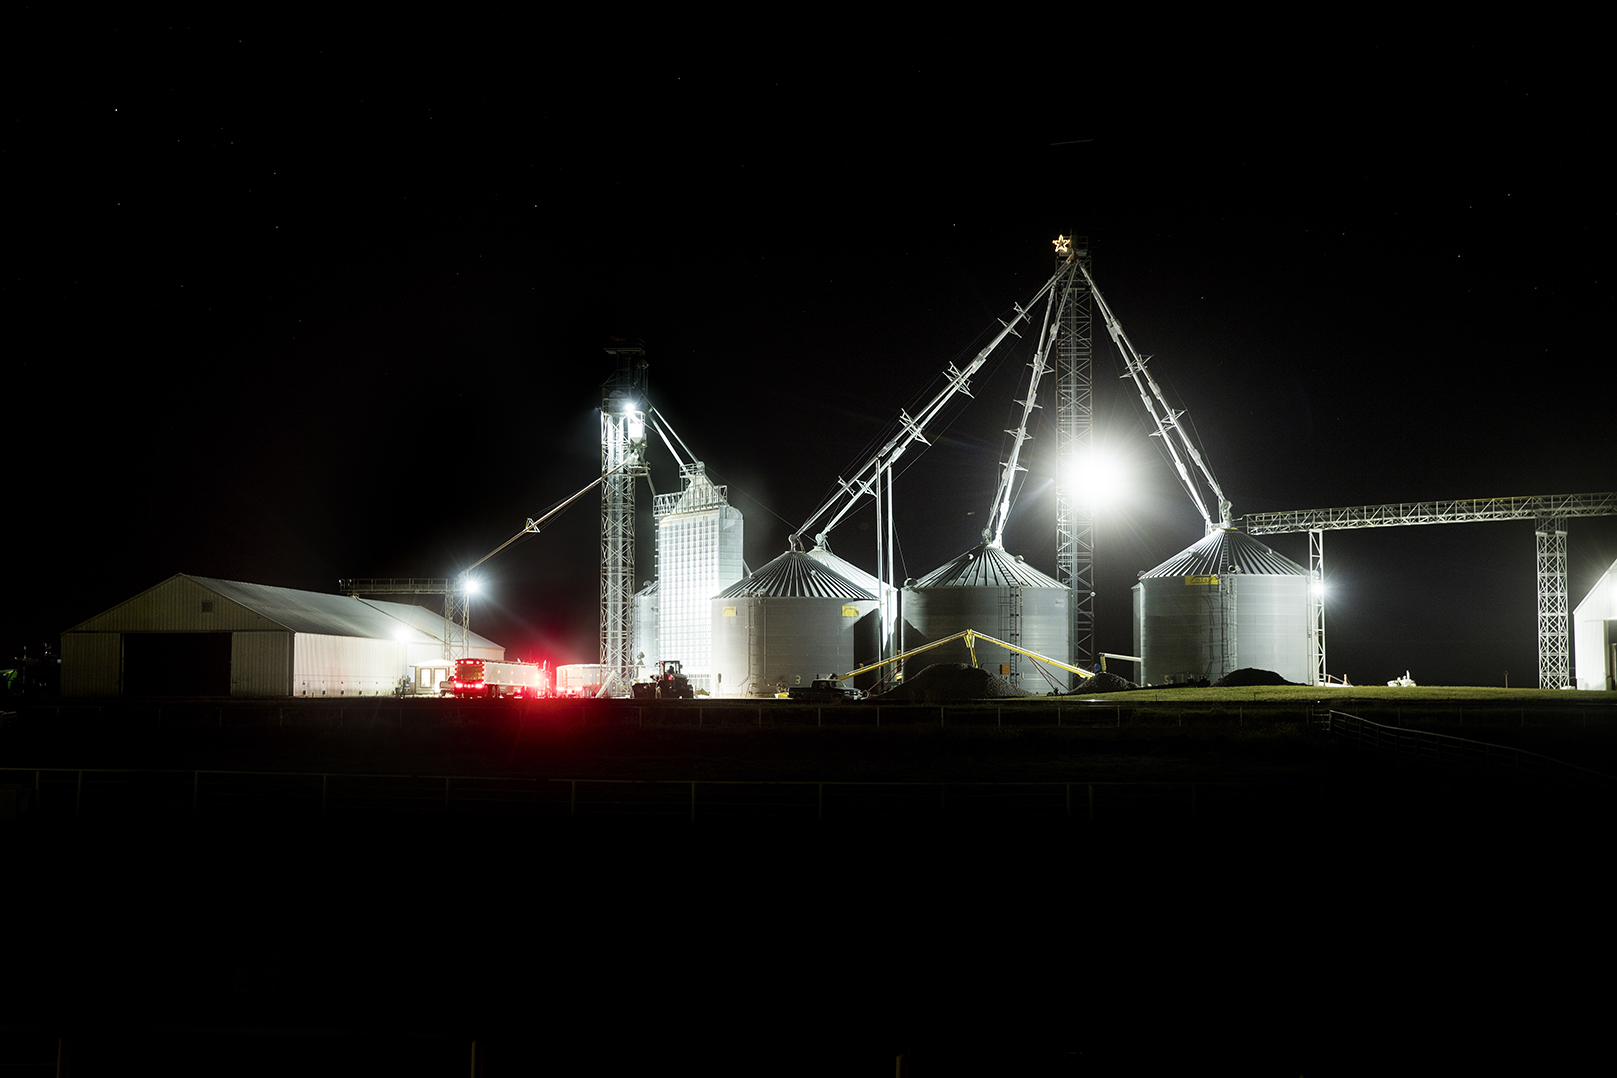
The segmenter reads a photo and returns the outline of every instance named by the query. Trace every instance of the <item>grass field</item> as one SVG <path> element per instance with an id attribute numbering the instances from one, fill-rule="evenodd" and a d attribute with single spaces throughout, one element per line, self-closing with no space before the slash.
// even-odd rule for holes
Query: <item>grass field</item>
<path id="1" fill-rule="evenodd" d="M 1390 762 L 1320 733 L 1305 720 L 1319 690 L 1236 689 L 1110 696 L 1086 708 L 1070 699 L 939 709 L 806 711 L 745 705 L 401 707 L 389 699 L 287 707 L 190 701 L 154 707 L 23 712 L 0 726 L 0 767 L 151 767 L 619 778 L 950 782 L 1307 783 L 1309 788 L 1220 811 L 1221 790 L 1204 790 L 1194 821 L 1185 790 L 1167 791 L 1164 812 L 1137 826 L 1027 825 L 1021 820 L 890 826 L 853 817 L 836 826 L 694 826 L 676 814 L 660 823 L 490 822 L 478 813 L 254 820 L 189 810 L 188 777 L 178 813 L 0 825 L 9 975 L 0 988 L 8 1035 L 73 1033 L 80 1073 L 464 1075 L 473 1039 L 487 1051 L 487 1073 L 891 1074 L 902 1051 L 918 1075 L 1162 1073 L 1206 1069 L 1284 1074 L 1368 1073 L 1414 1062 L 1407 1028 L 1416 1019 L 1440 1050 L 1429 1063 L 1523 1070 L 1586 1059 L 1576 1038 L 1603 1027 L 1580 973 L 1612 950 L 1599 909 L 1608 827 L 1586 804 L 1503 790 L 1450 790 L 1451 776 Z M 1357 690 L 1355 710 L 1421 708 L 1420 722 L 1494 742 L 1531 737 L 1584 757 L 1609 752 L 1617 721 L 1610 705 L 1568 711 L 1567 694 L 1395 695 Z"/>

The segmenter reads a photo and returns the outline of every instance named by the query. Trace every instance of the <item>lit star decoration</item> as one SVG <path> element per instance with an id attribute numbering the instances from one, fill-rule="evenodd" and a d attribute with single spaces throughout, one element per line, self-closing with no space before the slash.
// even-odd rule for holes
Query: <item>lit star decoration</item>
<path id="1" fill-rule="evenodd" d="M 1066 257 L 1070 255 L 1070 245 L 1071 241 L 1070 237 L 1060 236 L 1053 242 L 1055 249 L 1055 254 L 1059 257 Z"/>

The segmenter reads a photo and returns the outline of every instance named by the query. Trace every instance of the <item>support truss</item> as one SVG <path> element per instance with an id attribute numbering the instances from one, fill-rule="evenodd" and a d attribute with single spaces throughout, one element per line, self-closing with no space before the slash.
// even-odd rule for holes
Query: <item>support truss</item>
<path id="1" fill-rule="evenodd" d="M 1540 517 L 1535 525 L 1538 610 L 1538 641 L 1540 688 L 1559 689 L 1571 683 L 1571 673 L 1568 624 L 1567 545 L 1564 519 L 1557 517 Z"/>
<path id="2" fill-rule="evenodd" d="M 1571 683 L 1571 670 L 1565 521 L 1569 517 L 1617 516 L 1617 492 L 1588 494 L 1529 496 L 1408 503 L 1250 514 L 1241 519 L 1242 528 L 1251 535 L 1310 532 L 1310 572 L 1323 581 L 1323 530 L 1531 519 L 1535 523 L 1538 614 L 1539 682 L 1541 688 L 1560 688 Z M 1319 663 L 1323 672 L 1323 604 L 1314 625 L 1319 635 Z"/>

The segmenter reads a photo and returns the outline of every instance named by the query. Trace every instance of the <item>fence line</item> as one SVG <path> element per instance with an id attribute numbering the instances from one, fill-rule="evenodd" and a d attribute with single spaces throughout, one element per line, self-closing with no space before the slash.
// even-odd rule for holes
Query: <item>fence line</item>
<path id="1" fill-rule="evenodd" d="M 1337 710 L 1329 710 L 1319 722 L 1331 734 L 1397 757 L 1407 756 L 1440 768 L 1477 774 L 1488 780 L 1552 784 L 1609 795 L 1617 793 L 1617 777 L 1526 750 L 1446 734 L 1378 723 Z"/>
<path id="2" fill-rule="evenodd" d="M 562 778 L 201 769 L 0 767 L 0 791 L 20 789 L 6 783 L 7 776 L 31 776 L 32 809 L 65 816 L 66 785 L 72 784 L 72 817 L 86 816 L 87 776 L 91 803 L 123 809 L 141 805 L 204 815 L 248 808 L 285 810 L 302 807 L 326 817 L 336 805 L 355 810 L 414 808 L 446 813 L 455 808 L 529 808 L 554 816 L 684 816 L 692 822 L 712 816 L 793 816 L 823 820 L 830 816 L 846 818 L 878 816 L 954 818 L 1063 817 L 1092 823 L 1102 816 L 1164 816 L 1194 821 L 1207 798 L 1303 796 L 1316 805 L 1332 790 L 1361 788 L 1364 784 L 1305 782 L 1107 781 L 935 781 Z M 744 788 L 768 792 L 775 800 L 746 800 Z M 146 780 L 136 785 L 114 781 L 122 775 Z M 271 780 L 241 785 L 230 780 Z"/>

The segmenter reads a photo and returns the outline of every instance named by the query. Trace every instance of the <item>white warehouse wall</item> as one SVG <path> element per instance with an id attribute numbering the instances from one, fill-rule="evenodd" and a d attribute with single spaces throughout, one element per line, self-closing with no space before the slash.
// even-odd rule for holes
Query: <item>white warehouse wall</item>
<path id="1" fill-rule="evenodd" d="M 1578 689 L 1601 690 L 1617 688 L 1613 682 L 1614 668 L 1613 645 L 1617 643 L 1617 562 L 1614 562 L 1574 611 L 1573 622 L 1575 684 Z"/>

